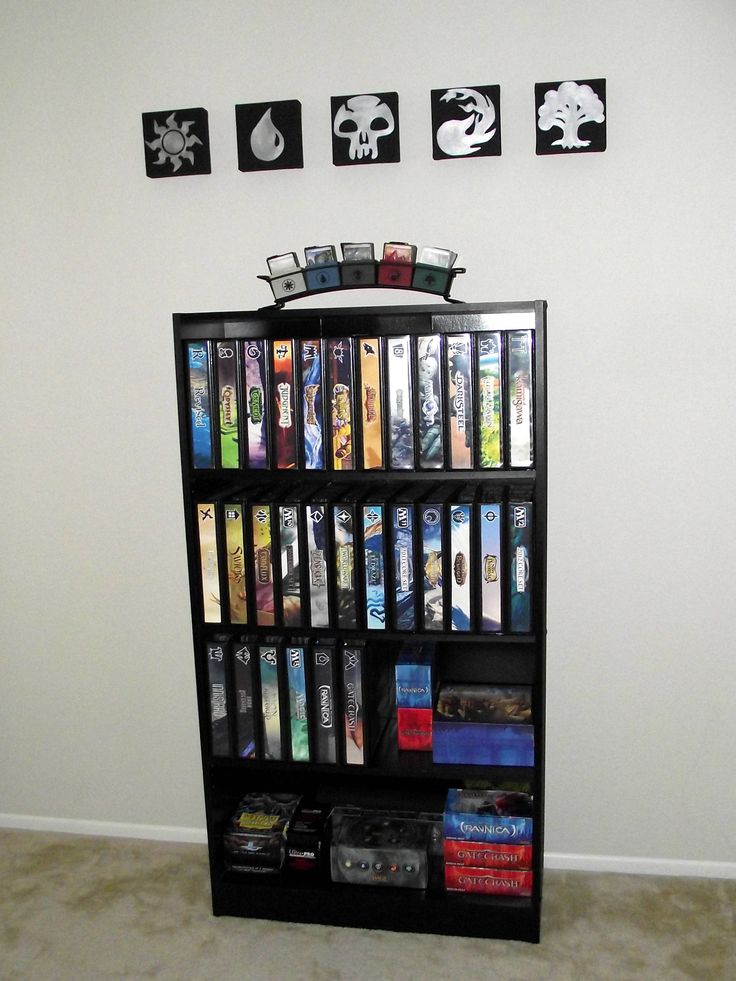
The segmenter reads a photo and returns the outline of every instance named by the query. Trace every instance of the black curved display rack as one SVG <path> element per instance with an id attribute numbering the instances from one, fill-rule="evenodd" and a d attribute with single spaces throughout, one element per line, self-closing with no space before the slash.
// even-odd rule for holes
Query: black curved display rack
<path id="1" fill-rule="evenodd" d="M 497 303 L 175 314 L 173 318 L 187 553 L 213 909 L 215 914 L 443 934 L 539 941 L 543 870 L 547 468 L 544 301 Z M 293 792 L 319 804 L 441 814 L 449 788 L 527 787 L 534 801 L 530 895 L 491 895 L 445 889 L 441 857 L 435 857 L 427 889 L 333 883 L 328 863 L 318 875 L 242 873 L 227 869 L 223 831 L 240 800 L 250 792 Z M 288 695 L 281 695 L 283 749 L 280 760 L 264 750 L 263 723 L 256 718 L 255 745 L 242 759 L 232 714 L 237 709 L 230 674 L 223 675 L 229 711 L 225 743 L 214 744 L 208 646 L 215 640 L 233 644 L 246 636 L 256 645 L 272 639 L 309 648 L 328 639 L 364 643 L 366 728 L 365 763 L 302 761 L 288 747 Z M 434 688 L 448 680 L 459 685 L 522 686 L 531 692 L 531 757 L 520 764 L 437 762 L 430 751 L 397 750 L 394 665 L 408 641 L 432 643 L 435 655 Z M 288 616 L 279 538 L 279 506 L 289 504 L 301 516 L 316 502 L 348 502 L 357 510 L 367 502 L 384 504 L 383 576 L 385 608 L 369 623 L 366 542 L 356 516 L 349 587 L 354 608 L 344 617 L 334 575 L 327 584 L 328 608 L 322 620 L 309 592 L 306 530 L 298 528 L 303 569 Z M 437 568 L 432 575 L 415 526 L 415 583 L 409 622 L 399 616 L 399 575 L 391 558 L 388 503 L 399 501 L 418 512 L 419 504 L 461 501 L 470 502 L 473 527 L 467 564 L 452 560 L 447 545 L 430 555 Z M 477 516 L 478 501 L 496 502 L 509 519 L 522 500 L 533 507 L 533 523 L 523 563 L 506 525 L 497 566 L 484 557 Z M 502 419 L 501 457 L 489 460 L 479 438 L 489 425 L 479 345 L 486 334 L 499 336 Z M 530 342 L 530 458 L 511 446 L 524 392 L 516 393 L 510 343 L 524 333 Z M 390 359 L 396 341 L 407 340 L 409 390 L 399 393 L 408 426 L 396 428 L 391 419 Z M 320 342 L 322 416 L 305 397 L 298 358 L 304 340 Z M 382 469 L 365 469 L 371 437 L 361 427 L 367 399 L 378 398 Z M 431 408 L 420 400 L 427 391 L 425 338 L 439 338 L 438 388 Z M 259 348 L 267 363 L 265 398 L 252 390 L 246 377 L 245 352 Z M 242 563 L 233 568 L 226 521 L 237 501 L 243 521 Z M 482 588 L 495 577 L 503 582 L 499 623 L 487 626 Z M 383 351 L 381 383 L 365 388 L 361 344 Z M 272 535 L 260 550 L 249 523 L 256 506 L 270 512 Z M 469 621 L 455 622 L 455 584 L 468 578 Z M 274 368 L 276 342 L 285 342 L 293 357 L 289 383 Z M 350 372 L 350 384 L 329 375 L 328 354 L 339 348 Z M 452 352 L 468 337 L 470 345 L 464 379 L 457 377 Z M 307 429 L 321 424 L 323 461 L 308 452 Z M 439 603 L 424 607 L 422 573 L 442 592 Z M 212 537 L 206 546 L 199 525 L 203 507 L 211 507 Z M 516 588 L 525 591 L 527 623 L 515 619 Z M 460 410 L 468 437 L 459 456 L 454 447 Z M 307 729 L 314 749 L 315 705 L 307 704 Z M 257 451 L 253 427 L 265 420 L 264 442 Z M 348 430 L 341 401 L 353 398 Z M 427 435 L 427 420 L 440 423 L 438 432 Z M 444 533 L 450 536 L 449 511 L 443 511 Z M 271 589 L 265 601 L 257 589 L 264 583 Z M 398 454 L 408 439 L 410 459 Z M 232 363 L 217 364 L 221 350 Z M 267 452 L 266 466 L 259 466 L 261 449 Z M 335 548 L 334 528 L 325 547 Z M 333 397 L 342 411 L 331 414 Z M 238 574 L 243 589 L 232 591 Z"/>

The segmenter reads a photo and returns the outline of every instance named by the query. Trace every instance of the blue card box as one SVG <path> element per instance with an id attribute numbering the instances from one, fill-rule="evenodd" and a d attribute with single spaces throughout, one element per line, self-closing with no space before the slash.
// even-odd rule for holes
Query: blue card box
<path id="1" fill-rule="evenodd" d="M 441 764 L 469 764 L 493 766 L 534 766 L 534 730 L 532 725 L 516 724 L 510 725 L 474 722 L 442 721 L 435 718 L 433 725 L 433 762 Z"/>
<path id="2" fill-rule="evenodd" d="M 308 289 L 311 291 L 335 288 L 341 285 L 339 270 L 338 264 L 320 264 L 305 269 L 304 272 Z"/>
<path id="3" fill-rule="evenodd" d="M 446 839 L 456 839 L 477 842 L 499 844 L 503 843 L 532 844 L 533 818 L 524 816 L 502 816 L 497 814 L 481 813 L 473 801 L 474 793 L 461 790 L 449 789 L 443 819 L 443 834 Z M 466 794 L 468 798 L 466 807 Z"/>
<path id="4" fill-rule="evenodd" d="M 420 649 L 419 651 L 403 652 L 395 666 L 396 696 L 396 706 L 402 708 L 416 708 L 433 709 L 432 655 Z"/>

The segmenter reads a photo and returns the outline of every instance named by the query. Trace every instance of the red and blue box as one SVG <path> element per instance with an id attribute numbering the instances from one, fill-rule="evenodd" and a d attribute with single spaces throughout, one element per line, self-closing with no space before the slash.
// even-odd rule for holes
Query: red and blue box
<path id="1" fill-rule="evenodd" d="M 445 889 L 454 891 L 531 897 L 533 882 L 532 862 L 533 802 L 529 795 L 518 791 L 449 789 L 443 819 L 445 874 Z"/>
<path id="2" fill-rule="evenodd" d="M 398 749 L 403 750 L 428 751 L 432 750 L 433 694 L 433 672 L 434 650 L 433 645 L 408 645 L 401 651 L 395 667 L 397 725 Z"/>

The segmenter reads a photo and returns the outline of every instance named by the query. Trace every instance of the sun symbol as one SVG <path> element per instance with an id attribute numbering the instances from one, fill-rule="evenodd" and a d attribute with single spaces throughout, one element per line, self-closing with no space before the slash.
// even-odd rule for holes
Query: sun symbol
<path id="1" fill-rule="evenodd" d="M 182 164 L 183 159 L 194 165 L 194 155 L 190 147 L 197 145 L 202 145 L 202 141 L 194 134 L 189 134 L 189 128 L 194 125 L 194 120 L 184 121 L 177 124 L 175 117 L 175 113 L 171 113 L 164 125 L 159 125 L 154 119 L 153 124 L 154 131 L 158 134 L 156 139 L 145 142 L 149 148 L 159 151 L 158 158 L 153 162 L 157 165 L 164 165 L 169 159 L 173 166 L 173 172 L 178 171 Z"/>

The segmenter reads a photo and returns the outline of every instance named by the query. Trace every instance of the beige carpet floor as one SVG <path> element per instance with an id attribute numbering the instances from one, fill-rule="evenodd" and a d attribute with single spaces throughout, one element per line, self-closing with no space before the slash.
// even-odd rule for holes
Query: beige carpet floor
<path id="1" fill-rule="evenodd" d="M 110 979 L 208 979 L 277 979 L 283 981 L 414 981 L 496 979 L 507 981 L 552 981 L 614 979 L 736 981 L 736 881 L 669 878 L 547 871 L 541 945 L 514 942 L 442 937 L 213 917 L 210 913 L 206 850 L 201 846 L 11 831 L 0 831 L 0 978 L 4 981 L 80 981 Z"/>

